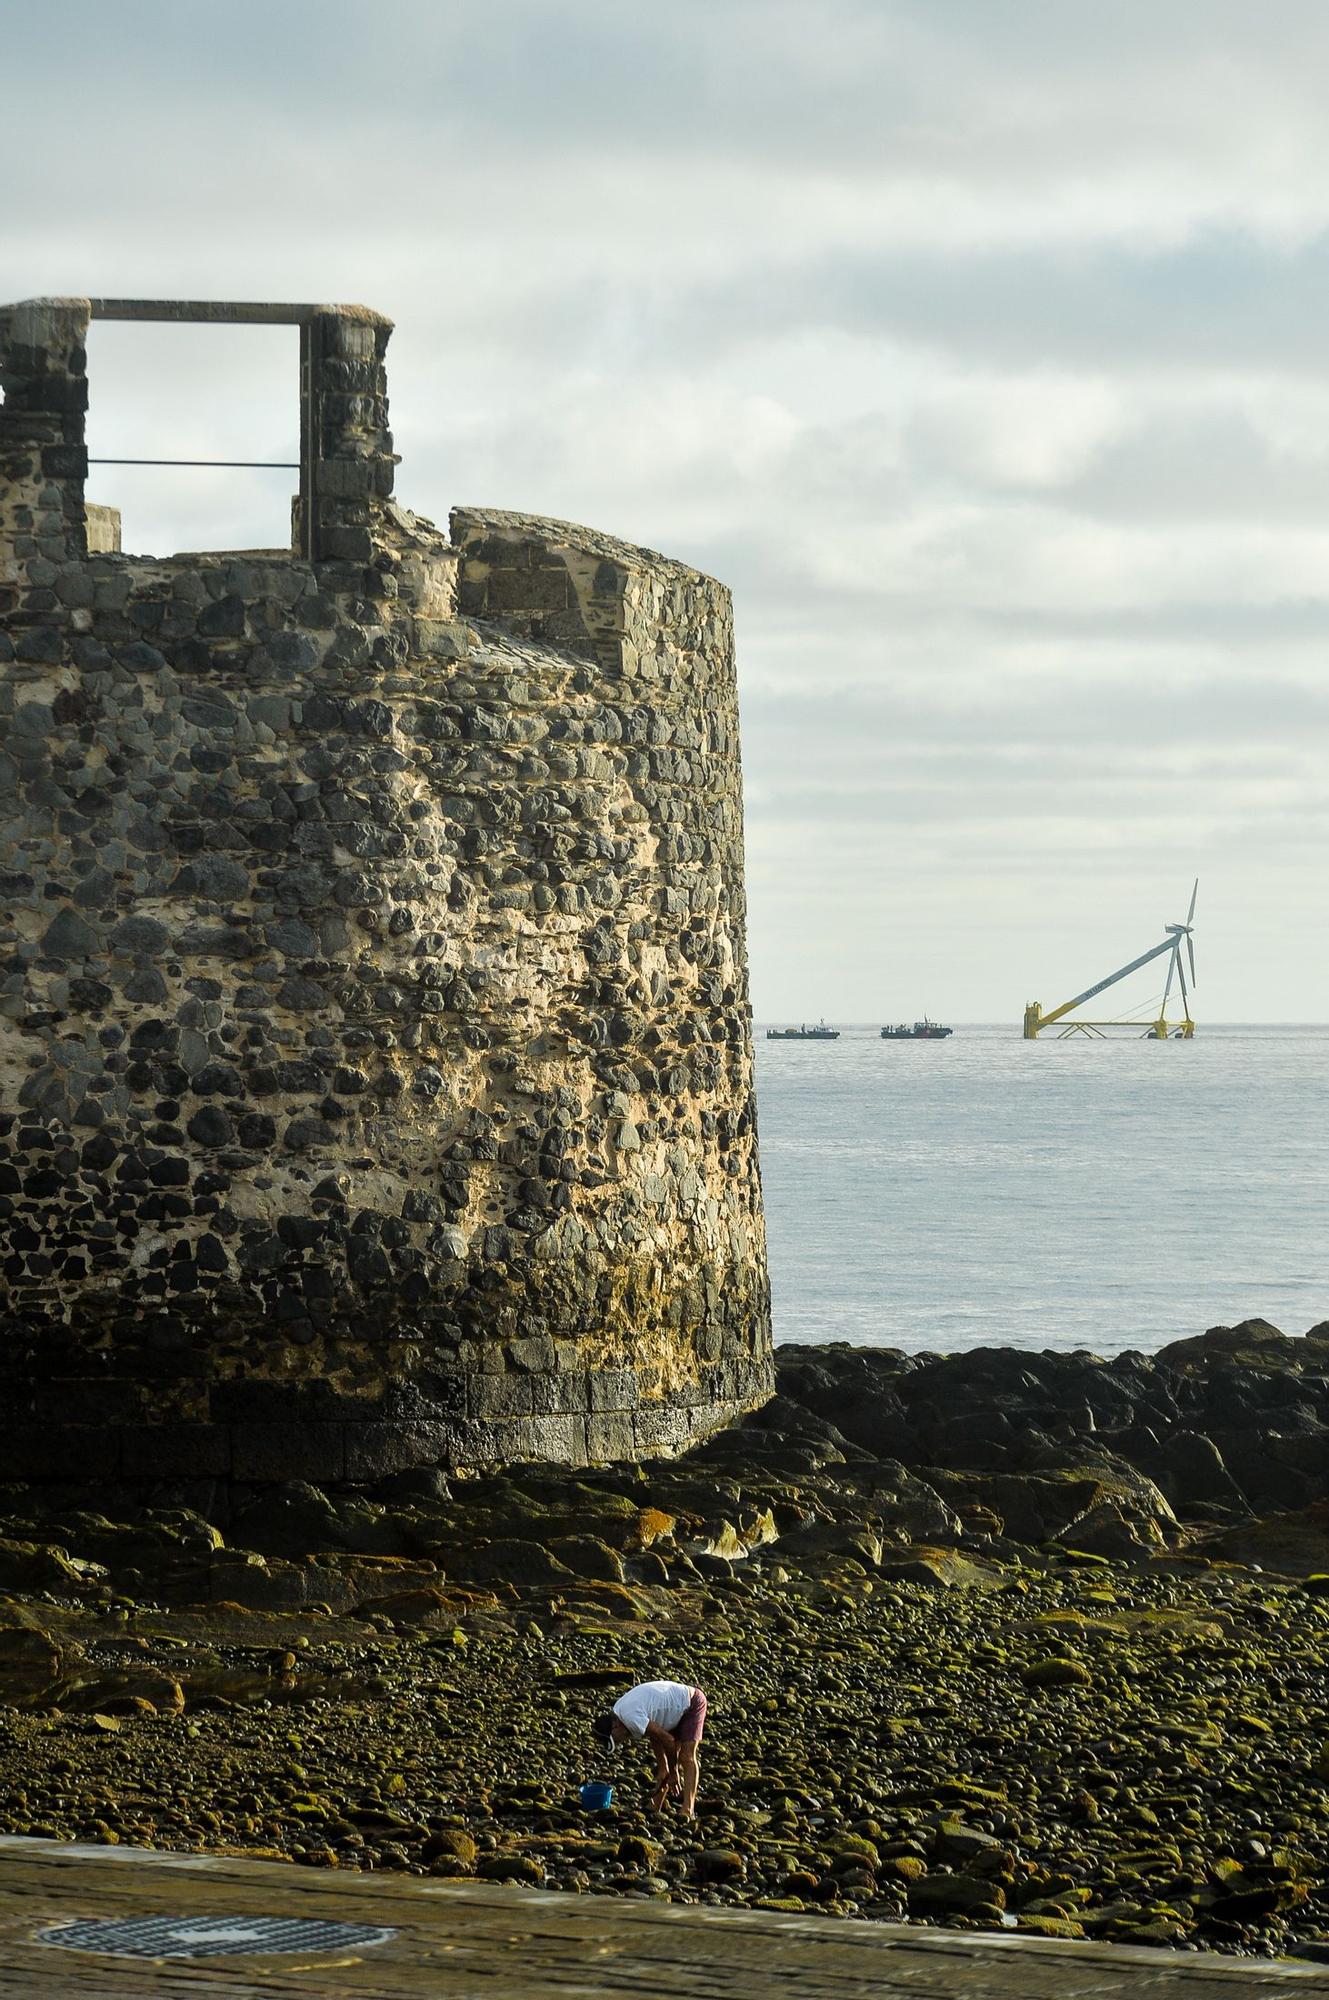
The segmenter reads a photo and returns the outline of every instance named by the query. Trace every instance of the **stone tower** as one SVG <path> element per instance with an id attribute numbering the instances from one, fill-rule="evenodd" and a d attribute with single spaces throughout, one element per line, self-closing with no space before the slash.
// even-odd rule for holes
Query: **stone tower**
<path id="1" fill-rule="evenodd" d="M 357 306 L 236 306 L 50 299 L 0 309 L 0 1478 L 368 1480 L 400 1468 L 535 1458 L 575 1463 L 675 1451 L 768 1396 L 772 1366 L 745 961 L 739 750 L 729 597 L 717 582 L 580 526 L 461 508 L 447 536 L 395 504 L 384 367 L 390 322 Z M 117 516 L 85 505 L 86 328 L 92 317 L 298 323 L 302 448 L 293 550 L 141 558 L 120 553 Z"/>

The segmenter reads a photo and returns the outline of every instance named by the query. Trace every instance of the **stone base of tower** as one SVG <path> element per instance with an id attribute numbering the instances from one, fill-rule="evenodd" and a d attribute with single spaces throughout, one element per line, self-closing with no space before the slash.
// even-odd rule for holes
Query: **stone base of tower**
<path id="1" fill-rule="evenodd" d="M 527 1389 L 474 1396 L 476 1414 L 446 1413 L 409 1396 L 389 1393 L 376 1405 L 348 1408 L 320 1389 L 284 1390 L 264 1384 L 240 1384 L 213 1392 L 217 1412 L 210 1421 L 153 1423 L 30 1422 L 0 1425 L 0 1467 L 5 1478 L 30 1484 L 99 1482 L 145 1487 L 202 1480 L 251 1485 L 299 1479 L 322 1485 L 370 1484 L 398 1472 L 428 1469 L 479 1471 L 514 1462 L 553 1461 L 573 1467 L 606 1462 L 674 1456 L 767 1400 L 774 1384 L 769 1360 L 721 1367 L 669 1402 L 634 1402 L 632 1377 L 596 1374 L 527 1382 Z M 498 1404 L 528 1405 L 544 1405 L 500 1416 L 488 1413 Z"/>

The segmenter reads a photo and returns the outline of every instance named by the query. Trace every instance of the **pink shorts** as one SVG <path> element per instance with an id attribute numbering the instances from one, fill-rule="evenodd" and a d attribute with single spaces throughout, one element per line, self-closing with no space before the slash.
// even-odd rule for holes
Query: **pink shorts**
<path id="1" fill-rule="evenodd" d="M 707 1697 L 700 1688 L 695 1688 L 689 1705 L 671 1733 L 679 1744 L 699 1744 L 702 1739 L 707 1711 Z"/>

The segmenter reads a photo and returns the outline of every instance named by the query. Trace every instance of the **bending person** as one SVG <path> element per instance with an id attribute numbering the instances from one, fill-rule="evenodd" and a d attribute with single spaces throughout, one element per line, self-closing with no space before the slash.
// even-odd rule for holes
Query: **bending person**
<path id="1" fill-rule="evenodd" d="M 702 1689 L 664 1679 L 636 1685 L 616 1702 L 612 1710 L 597 1716 L 592 1729 L 605 1748 L 613 1752 L 627 1742 L 649 1743 L 657 1760 L 657 1781 L 651 1797 L 652 1809 L 661 1810 L 669 1797 L 676 1798 L 684 1815 L 693 1816 L 699 1780 L 699 1747 L 704 1730 L 708 1702 Z"/>

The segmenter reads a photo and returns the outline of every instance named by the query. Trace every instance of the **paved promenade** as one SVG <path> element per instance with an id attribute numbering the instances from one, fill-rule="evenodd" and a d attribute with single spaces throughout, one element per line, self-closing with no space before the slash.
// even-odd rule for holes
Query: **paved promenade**
<path id="1" fill-rule="evenodd" d="M 747 1911 L 727 1911 L 427 1880 L 403 1875 L 324 1872 L 277 1863 L 0 1838 L 0 2000 L 288 2000 L 297 1995 L 340 2000 L 599 2000 L 956 2000 L 1239 2000 L 1239 1996 L 1329 1996 L 1329 1968 L 931 1930 Z M 86 1948 L 40 1941 L 60 1929 Z M 110 1955 L 107 1943 L 139 1955 Z"/>

